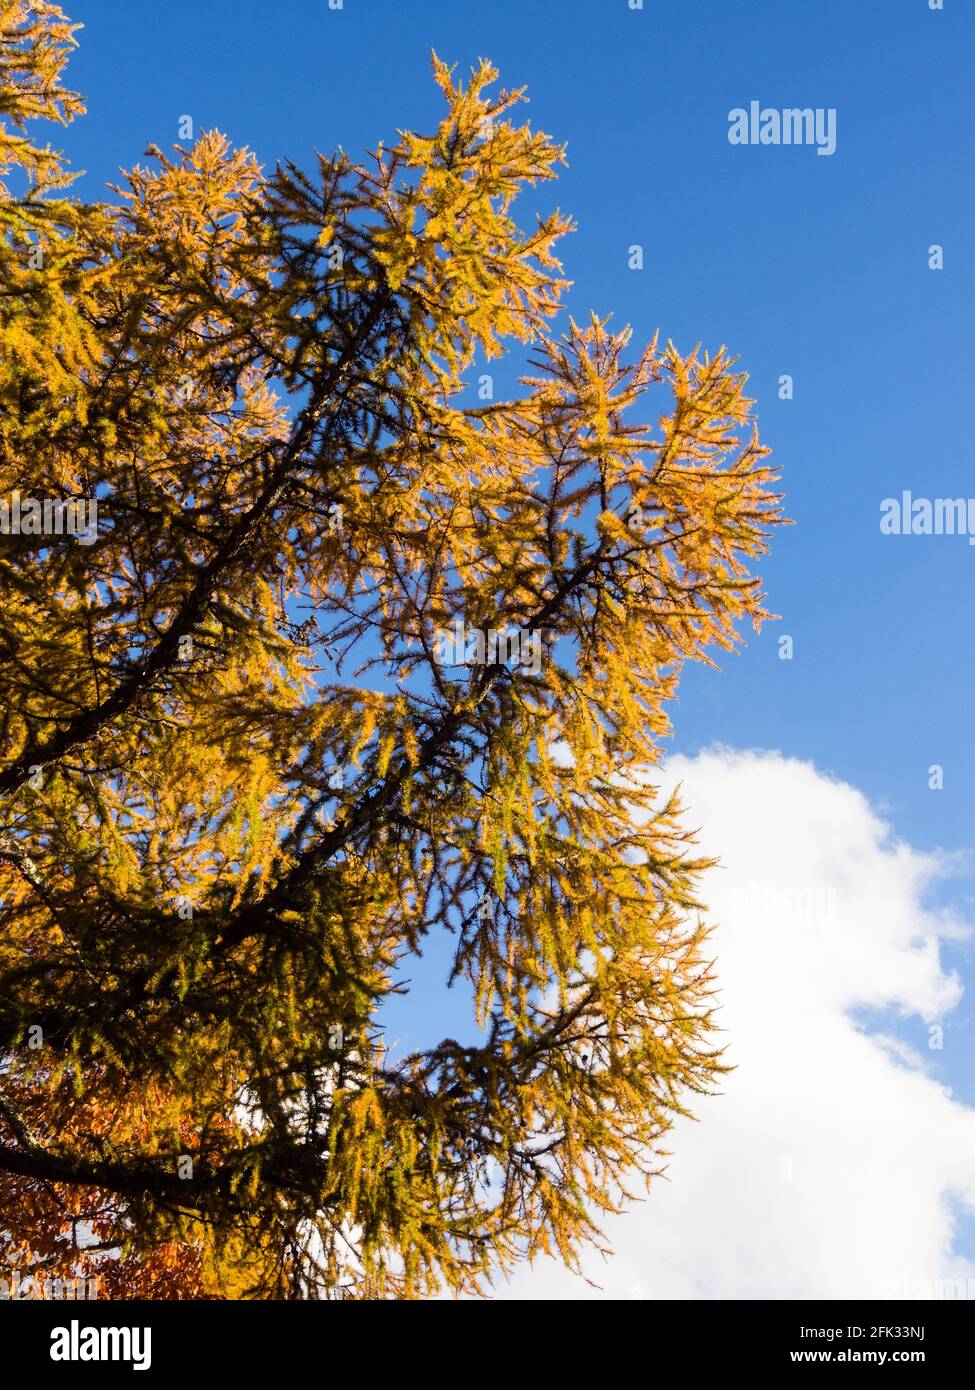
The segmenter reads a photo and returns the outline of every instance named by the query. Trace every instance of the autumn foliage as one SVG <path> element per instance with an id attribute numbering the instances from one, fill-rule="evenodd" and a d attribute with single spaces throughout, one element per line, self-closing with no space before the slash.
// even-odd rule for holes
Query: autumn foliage
<path id="1" fill-rule="evenodd" d="M 562 149 L 514 117 L 521 93 L 490 94 L 497 73 L 483 62 L 464 87 L 435 59 L 446 111 L 432 136 L 405 133 L 358 165 L 342 154 L 265 171 L 216 131 L 168 154 L 154 147 L 103 204 L 76 199 L 63 157 L 32 142 L 35 118 L 69 122 L 83 107 L 60 78 L 74 32 L 55 5 L 0 0 L 0 497 L 97 499 L 99 525 L 90 545 L 25 529 L 0 536 L 0 1218 L 6 1261 L 64 1271 L 97 1269 L 115 1297 L 407 1297 L 482 1289 L 517 1260 L 553 1250 L 571 1264 L 609 1212 L 659 1170 L 666 1129 L 720 1074 L 698 860 L 676 798 L 662 799 L 653 778 L 682 662 L 735 646 L 739 622 L 765 616 L 750 561 L 763 552 L 779 503 L 733 359 L 653 342 L 640 351 L 599 317 L 548 332 L 567 290 L 554 249 L 570 223 L 557 212 L 523 232 L 512 213 L 520 189 L 555 177 Z M 451 940 L 454 984 L 472 997 L 471 1037 L 399 1056 L 384 1047 L 383 1007 L 431 936 Z M 539 669 L 504 656 L 449 667 L 438 644 L 459 622 L 467 630 L 539 634 Z M 495 356 L 514 350 L 530 361 L 517 397 L 497 402 L 474 387 Z"/>

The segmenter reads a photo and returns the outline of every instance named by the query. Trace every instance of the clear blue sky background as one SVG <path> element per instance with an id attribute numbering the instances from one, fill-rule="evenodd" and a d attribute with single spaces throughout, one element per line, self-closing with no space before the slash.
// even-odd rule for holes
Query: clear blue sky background
<path id="1" fill-rule="evenodd" d="M 719 672 L 689 670 L 674 712 L 676 748 L 689 753 L 715 740 L 738 746 L 779 748 L 859 786 L 915 847 L 965 849 L 975 845 L 975 745 L 972 738 L 972 605 L 975 550 L 962 537 L 881 537 L 878 505 L 887 495 L 975 496 L 971 434 L 973 262 L 972 75 L 975 70 L 975 2 L 951 0 L 936 14 L 921 0 L 650 0 L 636 13 L 622 0 L 346 0 L 341 12 L 315 0 L 61 0 L 84 28 L 69 78 L 89 99 L 89 114 L 62 137 L 88 196 L 140 158 L 148 142 L 169 146 L 184 114 L 253 148 L 265 164 L 343 145 L 353 156 L 403 127 L 431 129 L 442 109 L 430 76 L 429 49 L 465 67 L 484 55 L 496 63 L 507 86 L 527 85 L 532 123 L 568 144 L 569 169 L 534 201 L 573 213 L 580 229 L 562 245 L 574 316 L 610 311 L 645 339 L 658 327 L 681 347 L 729 345 L 750 375 L 762 431 L 781 466 L 793 528 L 780 534 L 763 572 L 772 608 L 783 616 Z M 838 151 L 827 159 L 810 148 L 735 148 L 727 140 L 729 111 L 755 99 L 765 106 L 836 107 Z M 932 1062 L 967 1101 L 975 1102 L 974 1024 Z M 962 943 L 950 958 L 975 987 L 975 951 Z M 970 917 L 973 878 L 961 874 L 951 892 Z M 645 247 L 645 270 L 628 270 L 626 249 L 634 242 Z M 783 372 L 795 378 L 795 400 L 779 401 L 776 383 Z M 945 246 L 945 270 L 927 268 L 931 243 Z M 928 767 L 944 765 L 944 791 L 928 790 Z M 463 1013 L 452 1005 L 434 1018 L 451 1032 Z M 794 637 L 794 661 L 777 659 L 780 634 Z M 923 1048 L 926 1035 L 916 1023 L 904 1035 Z"/>

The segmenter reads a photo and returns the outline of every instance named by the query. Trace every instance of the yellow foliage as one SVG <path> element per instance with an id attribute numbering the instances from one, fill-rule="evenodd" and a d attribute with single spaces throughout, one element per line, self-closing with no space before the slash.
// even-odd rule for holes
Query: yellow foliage
<path id="1" fill-rule="evenodd" d="M 522 1255 L 551 1249 L 572 1263 L 606 1214 L 658 1171 L 667 1127 L 723 1070 L 711 1029 L 712 979 L 693 842 L 675 796 L 662 804 L 653 778 L 681 665 L 737 645 L 740 623 L 767 617 L 752 565 L 780 516 L 774 478 L 732 357 L 652 342 L 631 356 L 631 335 L 598 316 L 552 329 L 567 287 L 554 248 L 571 223 L 557 211 L 524 233 L 513 217 L 519 191 L 555 177 L 562 148 L 515 118 L 522 92 L 490 93 L 498 73 L 482 61 L 464 85 L 434 56 L 445 115 L 432 134 L 404 133 L 359 166 L 343 154 L 267 173 L 218 131 L 126 174 L 114 205 L 70 201 L 63 162 L 30 142 L 31 119 L 68 120 L 83 109 L 58 76 L 74 32 L 55 5 L 0 0 L 0 176 L 17 166 L 35 180 L 31 200 L 0 188 L 0 498 L 97 497 L 99 520 L 91 545 L 22 530 L 0 536 L 5 648 L 0 673 L 0 887 L 6 911 L 0 953 L 0 1209 L 22 1242 L 47 1232 L 66 1199 L 99 1213 L 99 1238 L 125 1238 L 124 1277 L 240 1297 L 412 1297 L 480 1289 Z M 383 1047 L 384 1006 L 434 932 L 451 941 L 453 974 L 473 999 L 472 1046 L 450 1038 L 400 1056 Z M 470 369 L 527 344 L 532 368 L 510 401 L 472 402 Z M 442 646 L 459 629 L 478 643 L 450 665 Z"/>

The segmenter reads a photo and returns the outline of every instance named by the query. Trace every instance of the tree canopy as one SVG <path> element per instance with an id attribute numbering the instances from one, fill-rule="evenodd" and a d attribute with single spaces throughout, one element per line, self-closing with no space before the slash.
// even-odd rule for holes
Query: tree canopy
<path id="1" fill-rule="evenodd" d="M 75 30 L 55 4 L 0 0 L 0 497 L 9 503 L 0 549 L 0 1227 L 7 1262 L 100 1273 L 115 1296 L 397 1297 L 481 1291 L 516 1261 L 550 1250 L 572 1264 L 601 1221 L 660 1170 L 667 1128 L 722 1072 L 697 856 L 676 795 L 662 798 L 655 776 L 681 664 L 736 646 L 742 621 L 767 617 L 752 565 L 780 513 L 774 478 L 733 358 L 653 341 L 641 350 L 597 315 L 552 329 L 568 291 L 555 248 L 571 222 L 557 211 L 523 231 L 512 211 L 522 189 L 554 179 L 564 150 L 517 117 L 523 92 L 494 91 L 498 73 L 483 61 L 464 84 L 435 56 L 444 117 L 430 136 L 404 132 L 357 163 L 341 152 L 266 170 L 216 130 L 167 153 L 153 146 L 102 203 L 76 198 L 64 157 L 34 140 L 34 121 L 71 122 L 84 105 L 61 81 Z M 472 998 L 471 1034 L 399 1056 L 384 1045 L 383 1008 L 408 982 L 411 960 L 433 936 L 450 941 L 453 984 Z M 87 537 L 49 534 L 29 504 L 47 499 L 95 505 L 98 523 Z M 492 399 L 490 362 L 521 353 L 526 374 L 512 399 Z"/>

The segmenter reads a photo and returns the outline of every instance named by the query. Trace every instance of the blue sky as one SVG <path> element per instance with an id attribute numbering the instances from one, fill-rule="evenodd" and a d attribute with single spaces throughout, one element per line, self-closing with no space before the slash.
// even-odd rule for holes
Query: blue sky
<path id="1" fill-rule="evenodd" d="M 681 346 L 729 344 L 749 373 L 762 431 L 782 468 L 793 530 L 781 533 L 763 571 L 772 606 L 783 617 L 719 672 L 688 671 L 674 718 L 682 750 L 712 741 L 785 748 L 849 779 L 882 804 L 914 844 L 959 846 L 975 842 L 975 741 L 969 737 L 972 666 L 967 635 L 975 554 L 962 537 L 881 537 L 878 504 L 887 495 L 965 496 L 974 491 L 967 415 L 973 359 L 971 327 L 975 182 L 964 131 L 972 113 L 966 86 L 975 52 L 975 9 L 953 0 L 944 13 L 930 13 L 925 0 L 820 0 L 812 7 L 767 0 L 649 0 L 641 13 L 616 0 L 427 0 L 347 0 L 339 12 L 320 0 L 167 0 L 73 0 L 68 12 L 86 26 L 69 75 L 89 100 L 89 114 L 63 136 L 87 195 L 140 158 L 147 142 L 172 145 L 182 113 L 251 147 L 265 163 L 341 144 L 354 153 L 405 125 L 428 129 L 440 111 L 429 71 L 429 50 L 466 66 L 482 54 L 497 64 L 507 85 L 527 85 L 531 121 L 568 144 L 569 168 L 537 197 L 539 207 L 557 201 L 579 224 L 562 246 L 577 319 L 595 307 L 646 338 L 658 327 Z M 734 147 L 727 140 L 729 110 L 755 99 L 767 106 L 836 107 L 837 151 L 824 158 L 808 147 Z M 779 401 L 777 381 L 784 372 L 795 378 L 795 400 Z M 930 793 L 926 769 L 944 764 L 945 790 Z M 927 247 L 945 246 L 945 270 L 929 271 Z M 627 247 L 644 246 L 645 270 L 628 270 Z M 794 661 L 778 661 L 778 636 L 794 636 Z"/>
<path id="2" fill-rule="evenodd" d="M 975 496 L 968 414 L 971 391 L 975 197 L 970 138 L 975 6 L 958 0 L 933 13 L 925 0 L 819 0 L 813 5 L 771 0 L 646 0 L 642 12 L 619 0 L 349 0 L 336 12 L 323 0 L 125 0 L 64 0 L 69 14 L 84 25 L 69 82 L 88 97 L 89 114 L 61 137 L 89 197 L 153 143 L 172 145 L 182 114 L 251 147 L 265 164 L 343 145 L 353 156 L 401 127 L 431 128 L 441 101 L 430 78 L 429 49 L 465 68 L 483 55 L 499 66 L 505 86 L 528 86 L 531 123 L 568 143 L 568 169 L 525 206 L 559 206 L 579 223 L 562 248 L 574 317 L 610 311 L 644 340 L 657 328 L 681 347 L 729 345 L 748 372 L 763 436 L 781 467 L 792 528 L 779 534 L 763 571 L 771 609 L 783 616 L 718 671 L 687 670 L 673 714 L 676 751 L 690 755 L 713 743 L 781 750 L 859 788 L 914 848 L 966 851 L 975 845 L 975 743 L 971 736 L 971 622 L 975 550 L 960 536 L 881 536 L 880 503 L 887 496 Z M 764 107 L 836 108 L 837 149 L 829 158 L 808 147 L 735 147 L 728 142 L 728 113 L 757 99 Z M 964 1101 L 975 1102 L 971 1033 L 958 1019 L 963 1041 L 928 1060 Z M 971 866 L 940 891 L 973 920 Z M 975 987 L 975 950 L 962 942 L 947 948 L 946 961 Z M 644 247 L 645 269 L 629 270 L 626 251 L 634 242 Z M 929 270 L 928 247 L 944 247 L 944 270 Z M 944 767 L 944 789 L 929 790 L 928 768 Z M 794 377 L 795 399 L 779 400 L 778 380 Z M 793 637 L 794 660 L 778 659 L 778 639 Z M 895 1025 L 920 1046 L 918 1021 Z"/>

